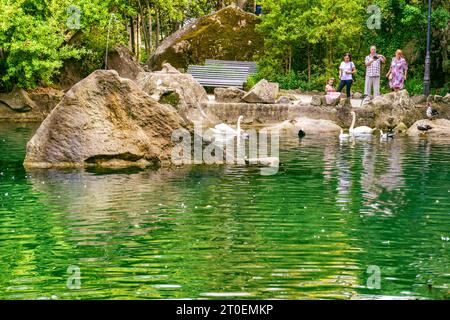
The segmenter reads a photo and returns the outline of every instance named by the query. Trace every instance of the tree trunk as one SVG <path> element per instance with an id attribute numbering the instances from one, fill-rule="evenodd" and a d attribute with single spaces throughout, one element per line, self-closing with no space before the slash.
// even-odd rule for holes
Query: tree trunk
<path id="1" fill-rule="evenodd" d="M 151 13 L 149 13 L 148 20 L 149 38 L 149 43 L 150 53 L 153 52 L 153 39 L 152 17 Z"/>
<path id="2" fill-rule="evenodd" d="M 134 55 L 135 53 L 135 39 L 134 24 L 133 17 L 130 17 L 130 43 L 131 51 Z"/>
<path id="3" fill-rule="evenodd" d="M 292 69 L 292 45 L 290 45 L 289 48 L 289 57 L 288 72 L 290 73 Z"/>
<path id="4" fill-rule="evenodd" d="M 155 39 L 156 44 L 156 48 L 160 47 L 159 46 L 160 29 L 160 23 L 159 10 L 157 10 L 156 13 L 156 41 Z"/>
<path id="5" fill-rule="evenodd" d="M 308 72 L 308 82 L 312 81 L 311 80 L 311 49 L 310 44 L 308 44 L 307 51 L 307 56 Z"/>
<path id="6" fill-rule="evenodd" d="M 140 19 L 140 16 L 138 15 L 136 18 L 136 54 L 137 60 L 139 63 L 140 59 L 140 55 L 141 41 Z"/>
<path id="7" fill-rule="evenodd" d="M 139 10 L 140 11 L 141 23 L 142 34 L 144 39 L 145 50 L 148 55 L 149 53 L 149 44 L 148 33 L 148 29 L 146 25 L 146 21 L 144 12 L 143 7 L 140 0 L 138 0 Z"/>

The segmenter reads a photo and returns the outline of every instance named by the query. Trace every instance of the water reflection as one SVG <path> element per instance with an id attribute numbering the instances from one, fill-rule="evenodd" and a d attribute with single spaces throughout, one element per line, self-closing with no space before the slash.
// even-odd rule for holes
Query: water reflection
<path id="1" fill-rule="evenodd" d="M 400 139 L 381 144 L 378 139 L 340 143 L 337 137 L 307 137 L 301 141 L 287 138 L 282 141 L 280 172 L 274 176 L 260 176 L 258 168 L 241 166 L 191 166 L 175 170 L 106 172 L 94 170 L 41 170 L 25 172 L 21 166 L 25 143 L 31 131 L 13 132 L 0 139 L 0 147 L 11 152 L 0 154 L 0 261 L 0 298 L 7 298 L 220 298 L 235 299 L 374 298 L 448 298 L 449 270 L 449 243 L 450 173 L 448 144 Z M 67 290 L 67 268 L 71 265 L 80 266 L 82 273 L 81 290 Z M 381 268 L 381 290 L 367 289 L 367 269 L 371 264 Z"/>

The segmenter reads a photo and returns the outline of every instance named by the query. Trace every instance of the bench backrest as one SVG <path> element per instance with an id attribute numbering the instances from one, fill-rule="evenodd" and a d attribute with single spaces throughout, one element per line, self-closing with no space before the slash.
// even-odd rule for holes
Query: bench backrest
<path id="1" fill-rule="evenodd" d="M 187 73 L 192 75 L 202 86 L 209 87 L 228 87 L 232 86 L 235 87 L 242 88 L 246 82 L 249 75 L 249 66 L 235 66 L 215 64 L 211 64 L 209 65 L 190 65 L 188 68 Z"/>
<path id="2" fill-rule="evenodd" d="M 258 68 L 256 63 L 251 61 L 238 61 L 224 60 L 206 59 L 205 61 L 205 65 L 215 65 L 234 66 L 249 67 L 249 73 L 252 74 L 256 74 Z"/>

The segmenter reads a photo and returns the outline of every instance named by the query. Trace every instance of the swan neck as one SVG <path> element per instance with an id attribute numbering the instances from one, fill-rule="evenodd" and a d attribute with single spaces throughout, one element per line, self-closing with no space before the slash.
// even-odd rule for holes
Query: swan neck
<path id="1" fill-rule="evenodd" d="M 354 127 L 356 120 L 356 114 L 354 113 L 352 113 L 352 122 L 350 128 L 351 131 L 352 129 L 353 131 Z"/>

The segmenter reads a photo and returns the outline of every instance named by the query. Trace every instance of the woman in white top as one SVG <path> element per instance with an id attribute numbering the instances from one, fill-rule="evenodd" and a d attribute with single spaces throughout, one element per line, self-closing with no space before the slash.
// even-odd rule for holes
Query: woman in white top
<path id="1" fill-rule="evenodd" d="M 344 86 L 346 86 L 347 99 L 351 97 L 351 87 L 353 83 L 353 74 L 356 73 L 356 68 L 354 64 L 351 60 L 351 56 L 348 52 L 344 56 L 344 61 L 341 62 L 339 69 L 339 73 L 340 83 L 338 87 L 337 92 L 341 92 Z"/>

